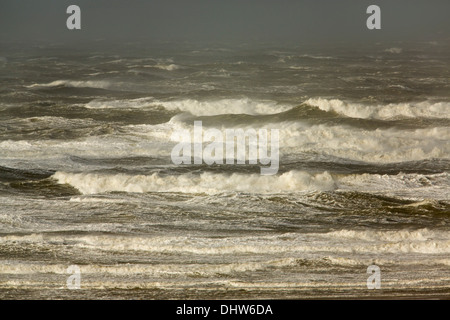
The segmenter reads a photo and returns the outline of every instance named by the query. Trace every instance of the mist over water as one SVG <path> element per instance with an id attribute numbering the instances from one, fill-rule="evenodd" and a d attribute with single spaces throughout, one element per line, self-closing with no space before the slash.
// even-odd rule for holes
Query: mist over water
<path id="1" fill-rule="evenodd" d="M 450 195 L 450 46 L 443 35 L 422 40 L 388 38 L 382 41 L 363 41 L 362 31 L 349 33 L 349 41 L 327 42 L 322 31 L 315 31 L 321 41 L 296 41 L 293 32 L 283 41 L 224 40 L 235 32 L 218 21 L 215 41 L 191 26 L 185 41 L 153 40 L 156 31 L 145 40 L 135 40 L 146 31 L 134 25 L 107 39 L 67 41 L 62 30 L 43 41 L 13 41 L 1 32 L 0 69 L 0 298 L 126 298 L 183 299 L 208 298 L 257 299 L 264 298 L 447 297 L 450 291 Z M 203 127 L 224 133 L 228 129 L 279 129 L 279 172 L 272 176 L 261 176 L 260 165 L 173 165 L 170 153 L 179 141 L 171 134 L 180 130 L 193 131 L 194 121 L 202 121 Z M 376 264 L 382 271 L 382 291 L 366 289 L 367 266 Z M 65 290 L 68 265 L 78 265 L 82 273 L 82 290 Z M 159 35 L 179 35 L 174 25 Z M 119 43 L 114 41 L 134 30 L 134 37 Z M 237 16 L 225 6 L 210 8 Z M 88 13 L 83 28 L 93 19 Z M 101 28 L 89 36 L 101 36 Z M 272 35 L 281 34 L 282 25 Z M 245 6 L 240 16 L 251 9 Z M 51 19 L 40 28 L 52 25 Z M 321 4 L 310 8 L 319 11 Z"/>

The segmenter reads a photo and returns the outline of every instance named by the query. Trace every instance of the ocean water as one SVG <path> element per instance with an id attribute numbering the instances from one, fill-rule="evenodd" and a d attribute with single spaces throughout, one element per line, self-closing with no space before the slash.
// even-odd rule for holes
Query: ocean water
<path id="1" fill-rule="evenodd" d="M 57 44 L 22 47 L 14 44 L 0 50 L 0 299 L 246 299 L 450 297 L 450 46 L 444 42 L 362 45 L 231 45 L 163 43 L 154 46 L 131 43 L 118 47 L 100 43 L 76 48 Z M 279 129 L 280 166 L 277 175 L 261 176 L 260 165 L 173 165 L 170 152 L 178 142 L 171 133 L 184 129 L 191 130 L 199 119 L 205 129 Z M 369 265 L 380 267 L 381 289 L 368 290 L 367 284 Z M 67 285 L 72 264 L 80 267 L 81 289 L 70 290 Z"/>

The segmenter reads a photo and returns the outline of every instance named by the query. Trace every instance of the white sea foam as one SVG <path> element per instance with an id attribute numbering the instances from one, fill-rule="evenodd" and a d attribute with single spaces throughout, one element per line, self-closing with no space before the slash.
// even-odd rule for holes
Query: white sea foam
<path id="1" fill-rule="evenodd" d="M 383 51 L 385 51 L 385 52 L 394 54 L 398 54 L 402 53 L 403 49 L 402 51 L 402 48 L 394 47 L 390 48 L 387 49 Z"/>
<path id="2" fill-rule="evenodd" d="M 283 124 L 283 128 L 280 132 L 280 146 L 282 150 L 280 154 L 292 152 L 292 153 L 307 152 L 320 153 L 353 160 L 383 163 L 410 161 L 437 158 L 450 159 L 450 131 L 447 127 L 443 127 L 409 130 L 387 129 L 365 130 L 344 126 L 314 125 L 310 126 L 299 123 Z"/>
<path id="3" fill-rule="evenodd" d="M 381 242 L 400 242 L 405 241 L 420 242 L 424 242 L 431 241 L 435 239 L 444 237 L 444 239 L 448 240 L 448 235 L 446 236 L 445 234 L 427 229 L 420 229 L 418 230 L 405 230 L 385 231 L 367 230 L 363 231 L 351 230 L 343 230 L 331 232 L 325 234 L 326 237 L 330 237 L 338 239 L 359 240 Z"/>
<path id="4" fill-rule="evenodd" d="M 383 163 L 413 161 L 436 158 L 446 159 L 450 158 L 450 130 L 446 127 L 441 127 L 401 130 L 395 128 L 368 130 L 348 126 L 338 125 L 334 126 L 327 124 L 310 125 L 300 121 L 287 121 L 279 123 L 271 123 L 258 125 L 257 129 L 279 129 L 280 143 L 280 155 L 303 153 L 319 153 L 352 160 Z M 172 130 L 188 130 L 192 133 L 192 126 L 182 121 L 183 116 L 174 116 L 170 122 Z M 235 127 L 245 130 L 256 128 L 253 126 L 244 126 L 240 125 Z M 223 126 L 216 129 L 221 130 L 224 137 L 226 129 L 233 126 Z M 172 136 L 167 138 L 175 141 Z"/>
<path id="5" fill-rule="evenodd" d="M 297 259 L 287 258 L 289 259 L 268 260 L 259 262 L 243 262 L 216 264 L 159 264 L 155 265 L 143 264 L 103 265 L 90 264 L 81 266 L 81 270 L 82 274 L 99 274 L 132 277 L 130 276 L 143 275 L 148 277 L 153 276 L 169 276 L 172 278 L 177 275 L 184 276 L 209 276 L 220 275 L 261 270 L 273 267 L 280 267 L 294 265 Z M 41 264 L 13 262 L 6 261 L 0 264 L 0 274 L 33 274 L 42 273 L 67 274 L 67 266 L 59 264 Z"/>
<path id="6" fill-rule="evenodd" d="M 311 174 L 301 171 L 293 170 L 276 176 L 262 176 L 258 174 L 222 174 L 206 172 L 198 175 L 190 173 L 174 176 L 163 176 L 157 173 L 149 175 L 111 174 L 101 173 L 74 173 L 58 171 L 52 176 L 61 184 L 68 184 L 79 190 L 83 195 L 98 194 L 116 191 L 121 192 L 143 193 L 148 192 L 176 192 L 213 194 L 235 192 L 262 194 L 339 190 L 346 191 L 350 190 L 386 194 L 394 194 L 411 198 L 425 198 L 445 200 L 450 200 L 448 186 L 450 182 L 450 176 L 446 173 L 426 175 L 414 174 L 381 175 L 375 174 L 332 175 L 327 172 L 316 174 Z M 426 205 L 423 201 L 416 206 Z"/>
<path id="7" fill-rule="evenodd" d="M 151 97 L 147 97 L 145 98 L 130 99 L 118 100 L 113 100 L 95 99 L 84 105 L 85 108 L 92 109 L 123 109 L 142 108 L 154 105 L 154 99 Z"/>
<path id="8" fill-rule="evenodd" d="M 19 141 L 7 140 L 0 142 L 0 147 L 2 151 L 2 157 L 0 163 L 6 164 L 19 159 L 22 164 L 28 162 L 22 159 L 28 160 L 33 166 L 37 166 L 40 160 L 43 164 L 47 164 L 54 168 L 68 167 L 67 159 L 72 156 L 82 157 L 103 158 L 114 158 L 135 156 L 140 157 L 166 157 L 170 162 L 170 153 L 173 146 L 161 143 L 157 141 L 151 141 L 146 137 L 123 135 L 112 135 L 96 136 L 79 139 L 63 141 L 59 140 L 23 140 Z"/>
<path id="9" fill-rule="evenodd" d="M 303 153 L 312 153 L 360 161 L 383 163 L 424 160 L 425 159 L 450 159 L 450 130 L 446 127 L 440 127 L 402 130 L 395 128 L 368 130 L 351 126 L 323 124 L 311 125 L 301 119 L 292 119 L 292 121 L 268 123 L 256 126 L 229 125 L 217 128 L 224 134 L 226 129 L 235 128 L 244 129 L 279 129 L 281 156 Z M 113 134 L 86 137 L 75 140 L 5 140 L 0 142 L 0 148 L 3 160 L 27 157 L 31 160 L 67 157 L 71 155 L 96 157 L 100 154 L 105 157 L 140 156 L 157 156 L 170 158 L 170 152 L 176 142 L 172 133 L 178 130 L 192 130 L 193 122 L 187 122 L 188 114 L 178 114 L 166 123 L 152 125 L 148 124 L 116 126 Z M 258 101 L 245 98 L 241 99 L 226 99 L 211 101 L 201 101 L 189 99 L 170 101 L 159 101 L 149 97 L 136 99 L 118 100 L 97 99 L 92 101 L 84 106 L 91 109 L 132 108 L 152 108 L 163 107 L 169 110 L 179 110 L 198 115 L 214 115 L 234 113 L 260 114 L 273 113 L 288 110 L 292 106 L 280 105 L 272 101 Z M 379 107 L 345 103 L 339 100 L 319 99 L 308 99 L 308 103 L 319 105 L 322 110 L 341 112 L 354 117 L 367 118 L 376 117 L 385 118 L 396 117 L 400 114 L 406 115 L 414 109 L 414 114 L 430 115 L 448 117 L 449 104 L 439 103 L 397 104 L 392 111 L 387 106 Z M 74 120 L 65 122 L 55 117 L 40 117 L 45 123 L 59 121 L 63 127 L 84 126 L 81 122 Z M 95 121 L 89 121 L 89 126 L 96 126 Z M 29 123 L 35 126 L 41 122 Z"/>
<path id="10" fill-rule="evenodd" d="M 188 112 L 194 115 L 201 116 L 206 116 L 224 114 L 248 114 L 252 115 L 263 114 L 273 114 L 289 110 L 293 106 L 284 105 L 280 105 L 273 101 L 259 101 L 246 98 L 240 99 L 223 99 L 208 101 L 201 101 L 192 99 L 188 99 L 169 101 L 155 101 L 155 104 L 161 105 L 168 110 L 179 110 L 184 112 Z"/>
<path id="11" fill-rule="evenodd" d="M 288 110 L 294 106 L 288 105 L 280 105 L 273 101 L 265 100 L 253 100 L 248 98 L 236 99 L 222 99 L 206 101 L 202 101 L 193 99 L 186 99 L 166 101 L 154 99 L 151 97 L 142 98 L 127 100 L 106 100 L 100 99 L 94 100 L 85 105 L 86 108 L 102 109 L 119 108 L 133 108 L 156 107 L 162 107 L 169 111 L 173 111 L 188 112 L 197 116 L 207 116 L 225 114 L 248 114 L 252 115 L 267 114 L 274 114 Z"/>
<path id="12" fill-rule="evenodd" d="M 427 118 L 450 118 L 450 102 L 434 102 L 426 101 L 411 103 L 404 103 L 380 105 L 368 105 L 357 103 L 346 102 L 338 99 L 311 98 L 304 102 L 310 105 L 315 106 L 325 111 L 332 111 L 346 116 L 355 118 L 374 119 L 412 118 L 422 117 Z"/>
<path id="13" fill-rule="evenodd" d="M 407 206 L 412 206 L 435 205 L 434 201 L 439 200 L 450 201 L 450 175 L 447 173 L 431 174 L 427 175 L 421 174 L 406 174 L 400 173 L 396 175 L 363 174 L 347 175 L 336 179 L 339 190 L 357 190 L 363 192 L 380 193 L 399 196 L 414 199 L 425 199 Z"/>
<path id="14" fill-rule="evenodd" d="M 324 60 L 334 59 L 333 57 L 329 56 L 314 55 L 310 54 L 304 54 L 297 57 L 303 58 L 307 58 L 323 60 L 326 59 Z"/>
<path id="15" fill-rule="evenodd" d="M 290 171 L 278 176 L 262 176 L 258 174 L 217 174 L 205 172 L 199 175 L 191 174 L 185 174 L 177 176 L 162 176 L 157 173 L 150 175 L 102 174 L 98 173 L 79 173 L 57 172 L 52 176 L 61 184 L 68 184 L 74 187 L 84 194 L 95 194 L 115 191 L 130 192 L 180 192 L 213 194 L 227 192 L 266 193 L 311 191 L 320 190 L 332 190 L 336 187 L 334 181 L 330 174 L 326 172 L 315 175 L 299 171 Z"/>
<path id="16" fill-rule="evenodd" d="M 172 71 L 180 69 L 180 66 L 179 66 L 175 64 L 158 64 L 151 66 L 158 69 L 169 71 Z"/>
<path id="17" fill-rule="evenodd" d="M 383 163 L 424 160 L 425 159 L 450 159 L 450 130 L 446 127 L 441 127 L 404 130 L 399 130 L 395 128 L 371 130 L 365 130 L 348 126 L 332 126 L 324 124 L 312 125 L 294 121 L 261 125 L 256 129 L 279 129 L 280 145 L 280 156 L 302 153 L 309 153 L 320 154 L 359 161 Z M 3 160 L 27 157 L 27 159 L 49 159 L 70 155 L 98 157 L 99 153 L 106 157 L 135 156 L 157 156 L 170 158 L 170 153 L 176 141 L 172 135 L 174 131 L 186 129 L 192 131 L 193 123 L 186 123 L 182 115 L 176 115 L 169 122 L 156 125 L 128 125 L 117 128 L 120 133 L 86 137 L 81 139 L 64 141 L 58 140 L 5 140 L 0 142 L 0 148 Z M 93 103 L 92 107 L 108 107 L 109 105 L 99 101 L 98 104 Z M 236 126 L 244 131 L 256 127 L 248 126 Z M 226 130 L 234 127 L 229 126 L 218 129 L 224 134 Z M 137 101 L 136 104 L 147 104 L 147 101 Z"/>
<path id="18" fill-rule="evenodd" d="M 87 88 L 92 88 L 107 89 L 111 88 L 112 84 L 111 82 L 102 80 L 90 81 L 92 80 L 84 81 L 62 80 L 58 80 L 48 83 L 38 84 L 34 84 L 26 86 L 27 88 L 52 87 L 64 87 Z"/>
<path id="19" fill-rule="evenodd" d="M 170 111 L 175 111 L 188 112 L 197 116 L 207 116 L 225 114 L 247 114 L 251 115 L 274 114 L 286 111 L 295 106 L 292 105 L 282 104 L 269 100 L 255 100 L 247 98 L 235 99 L 221 99 L 204 101 L 192 99 L 185 99 L 165 101 L 155 99 L 150 97 L 125 100 L 94 100 L 85 105 L 86 108 L 139 108 L 153 106 L 161 106 Z M 332 111 L 349 117 L 369 119 L 386 119 L 423 117 L 430 118 L 450 118 L 450 103 L 446 102 L 434 102 L 426 101 L 411 103 L 404 103 L 380 105 L 368 105 L 364 104 L 347 102 L 337 99 L 311 98 L 304 102 L 328 112 Z M 98 82 L 88 82 L 70 82 L 74 86 L 83 86 L 84 84 L 95 87 L 109 87 L 109 83 Z M 61 83 L 57 81 L 43 86 L 55 86 Z"/>
<path id="20" fill-rule="evenodd" d="M 85 250 L 116 252 L 134 252 L 139 251 L 153 253 L 178 254 L 186 253 L 203 255 L 268 254 L 274 255 L 281 254 L 285 257 L 303 257 L 307 254 L 313 254 L 320 253 L 321 260 L 316 262 L 346 265 L 359 264 L 358 259 L 363 258 L 355 254 L 386 254 L 413 253 L 427 255 L 442 255 L 433 257 L 433 264 L 439 264 L 448 265 L 449 261 L 446 255 L 450 254 L 450 240 L 448 232 L 427 229 L 394 231 L 358 230 L 344 229 L 325 233 L 287 233 L 280 235 L 237 236 L 220 238 L 209 238 L 190 236 L 154 236 L 85 235 L 77 236 L 44 235 L 38 234 L 21 236 L 17 235 L 4 236 L 0 237 L 0 244 L 11 246 L 23 246 L 32 245 L 39 248 L 62 246 L 68 243 L 74 248 Z M 270 258 L 269 266 L 286 266 L 296 264 L 297 260 L 289 259 L 278 259 Z M 350 253 L 353 261 L 341 259 Z M 255 265 L 249 265 L 242 268 L 260 268 Z M 387 259 L 387 255 L 378 259 Z M 323 256 L 332 258 L 323 259 Z"/>
<path id="21" fill-rule="evenodd" d="M 87 275 L 124 276 L 128 278 L 137 276 L 156 277 L 187 277 L 198 276 L 206 277 L 227 275 L 245 272 L 251 272 L 265 270 L 272 268 L 295 267 L 305 262 L 311 265 L 329 265 L 350 267 L 355 266 L 366 266 L 373 261 L 367 259 L 326 256 L 326 257 L 314 259 L 304 259 L 292 258 L 272 259 L 261 261 L 236 262 L 217 264 L 197 264 L 193 263 L 179 264 L 156 264 L 158 265 L 144 264 L 100 265 L 94 264 L 84 265 L 80 267 L 81 274 Z M 0 273 L 12 275 L 61 274 L 67 274 L 67 265 L 57 264 L 41 264 L 18 261 L 1 261 L 0 266 Z M 394 261 L 383 259 L 377 259 L 375 264 L 380 265 L 392 264 L 408 266 L 415 265 L 450 265 L 450 259 L 428 259 L 424 261 Z M 271 282 L 269 283 L 261 283 L 259 285 L 276 286 L 276 283 Z"/>

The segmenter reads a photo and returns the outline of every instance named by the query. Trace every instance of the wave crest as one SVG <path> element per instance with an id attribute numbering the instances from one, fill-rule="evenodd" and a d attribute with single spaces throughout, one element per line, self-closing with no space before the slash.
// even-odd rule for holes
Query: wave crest
<path id="1" fill-rule="evenodd" d="M 289 110 L 294 106 L 282 105 L 278 105 L 275 101 L 261 100 L 260 101 L 247 98 L 235 99 L 220 99 L 208 101 L 202 101 L 194 99 L 184 99 L 168 101 L 157 100 L 150 97 L 127 100 L 94 100 L 84 106 L 87 108 L 94 108 L 98 109 L 107 108 L 131 108 L 156 107 L 162 107 L 169 111 L 174 111 L 187 112 L 197 116 L 209 116 L 227 114 L 245 114 L 254 115 L 275 114 Z"/>
<path id="2" fill-rule="evenodd" d="M 331 190 L 335 189 L 335 183 L 329 172 L 314 174 L 298 171 L 290 171 L 278 176 L 262 176 L 258 174 L 215 174 L 207 172 L 197 175 L 191 173 L 174 176 L 163 176 L 157 173 L 149 175 L 107 174 L 97 173 L 75 173 L 57 172 L 52 176 L 61 184 L 68 184 L 76 188 L 83 194 L 94 194 L 110 192 L 134 192 L 138 193 L 151 192 L 176 192 L 213 194 L 227 192 L 262 193 L 275 193 L 304 191 Z"/>
<path id="3" fill-rule="evenodd" d="M 94 81 L 90 80 L 86 81 L 59 80 L 57 80 L 49 83 L 39 84 L 34 84 L 26 86 L 28 88 L 41 88 L 62 87 L 83 88 L 109 89 L 112 85 L 109 81 L 101 80 Z"/>
<path id="4" fill-rule="evenodd" d="M 446 102 L 436 102 L 434 103 L 427 101 L 412 103 L 404 103 L 381 105 L 366 105 L 347 102 L 337 99 L 311 98 L 304 102 L 310 105 L 315 106 L 324 111 L 330 112 L 330 111 L 353 118 L 374 119 L 386 120 L 400 118 L 450 118 L 450 103 Z"/>

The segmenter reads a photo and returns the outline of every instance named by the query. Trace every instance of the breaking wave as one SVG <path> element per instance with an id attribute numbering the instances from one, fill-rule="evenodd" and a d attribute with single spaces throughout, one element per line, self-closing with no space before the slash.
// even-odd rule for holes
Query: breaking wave
<path id="1" fill-rule="evenodd" d="M 28 88 L 34 88 L 57 87 L 63 87 L 84 88 L 108 89 L 112 87 L 112 83 L 108 81 L 101 80 L 91 81 L 92 80 L 84 81 L 61 80 L 57 80 L 49 83 L 39 84 L 34 84 L 26 86 Z"/>
<path id="2" fill-rule="evenodd" d="M 75 188 L 84 195 L 112 192 L 130 192 L 135 193 L 158 192 L 173 192 L 213 194 L 235 192 L 262 194 L 277 193 L 290 193 L 310 191 L 352 190 L 367 192 L 389 192 L 400 193 L 405 190 L 413 193 L 420 189 L 420 195 L 425 196 L 430 193 L 436 198 L 448 199 L 448 186 L 450 177 L 447 173 L 426 175 L 416 174 L 404 174 L 390 175 L 368 174 L 332 175 L 326 171 L 315 174 L 297 170 L 292 170 L 281 174 L 272 176 L 264 176 L 257 174 L 231 173 L 233 174 L 204 172 L 200 174 L 190 173 L 169 176 L 156 173 L 148 175 L 141 174 L 105 173 L 86 172 L 82 173 L 56 172 L 52 177 L 60 184 L 68 184 Z"/>
<path id="3" fill-rule="evenodd" d="M 139 236 L 79 235 L 75 237 L 37 234 L 25 235 L 11 235 L 0 237 L 0 244 L 12 245 L 22 244 L 49 245 L 53 246 L 69 243 L 74 246 L 84 250 L 119 252 L 135 251 L 172 254 L 191 253 L 202 255 L 212 255 L 262 253 L 291 253 L 325 252 L 332 253 L 368 253 L 372 255 L 376 254 L 395 253 L 444 254 L 450 253 L 450 240 L 447 232 L 424 229 L 393 231 L 361 231 L 345 229 L 323 233 L 308 233 L 304 234 L 286 233 L 282 235 L 248 236 L 242 235 L 238 237 L 218 238 L 212 238 L 208 239 L 183 236 L 157 236 L 153 237 Z M 368 263 L 365 261 L 326 256 L 315 261 L 319 264 L 328 264 L 355 265 Z M 270 266 L 281 267 L 279 266 L 299 265 L 306 262 L 302 259 L 288 258 L 266 261 Z M 416 264 L 426 263 L 449 265 L 449 260 L 439 257 L 430 261 L 416 262 Z M 250 263 L 240 266 L 229 264 L 229 268 L 234 266 L 238 269 L 267 267 Z M 3 265 L 3 272 L 14 273 L 13 268 Z M 215 270 L 214 265 L 208 265 Z M 159 268 L 160 273 L 164 268 Z"/>
<path id="4" fill-rule="evenodd" d="M 306 101 L 305 103 L 319 108 L 324 111 L 332 111 L 342 115 L 355 118 L 372 119 L 380 119 L 382 120 L 404 118 L 450 118 L 450 102 L 435 102 L 425 101 L 413 103 L 404 103 L 380 105 L 366 105 L 347 102 L 337 99 L 311 98 Z"/>
<path id="5" fill-rule="evenodd" d="M 77 173 L 57 172 L 52 176 L 61 184 L 68 184 L 76 188 L 83 194 L 95 194 L 109 192 L 134 192 L 138 193 L 149 192 L 176 192 L 213 194 L 231 192 L 258 193 L 297 192 L 301 191 L 332 190 L 336 187 L 333 179 L 328 172 L 314 174 L 298 171 L 290 171 L 278 176 L 262 176 L 258 174 L 216 174 L 205 172 L 198 175 L 190 173 L 176 176 L 163 176 L 157 173 L 149 175 L 109 174 L 97 173 Z"/>
<path id="6" fill-rule="evenodd" d="M 94 100 L 85 105 L 86 108 L 102 109 L 115 108 L 129 108 L 158 107 L 162 107 L 169 111 L 189 112 L 193 115 L 200 116 L 206 116 L 226 114 L 248 114 L 252 115 L 271 114 L 287 111 L 293 107 L 288 105 L 280 105 L 273 101 L 258 101 L 247 98 L 237 99 L 221 99 L 209 101 L 203 101 L 192 99 L 186 99 L 167 101 L 156 100 L 151 97 L 127 100 Z"/>

